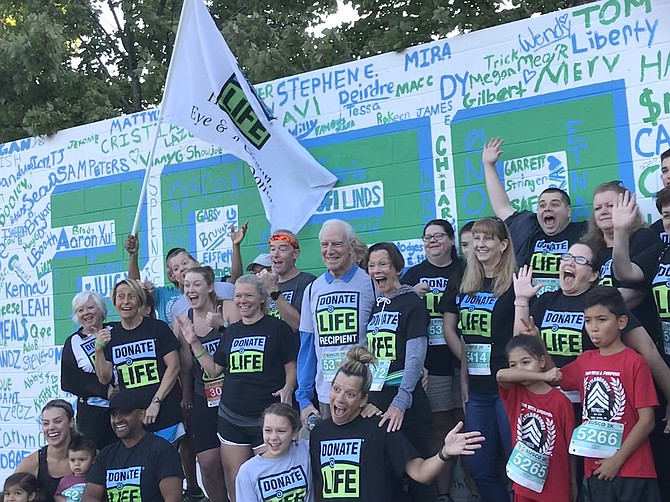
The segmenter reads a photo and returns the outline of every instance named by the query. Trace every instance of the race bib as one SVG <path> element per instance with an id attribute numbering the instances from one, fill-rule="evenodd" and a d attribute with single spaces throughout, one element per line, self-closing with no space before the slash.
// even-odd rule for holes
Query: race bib
<path id="1" fill-rule="evenodd" d="M 466 357 L 469 375 L 491 375 L 490 363 L 491 353 L 491 344 L 466 344 Z"/>
<path id="2" fill-rule="evenodd" d="M 372 374 L 373 379 L 370 390 L 373 391 L 380 391 L 384 384 L 387 376 L 391 361 L 389 360 L 378 360 L 377 364 L 369 364 L 369 368 Z"/>
<path id="3" fill-rule="evenodd" d="M 522 442 L 517 442 L 511 454 L 506 466 L 506 471 L 509 478 L 516 483 L 537 493 L 541 493 L 543 489 L 547 476 L 548 472 L 549 457 L 530 448 Z"/>
<path id="4" fill-rule="evenodd" d="M 347 359 L 347 349 L 344 350 L 327 352 L 325 350 L 322 354 L 321 364 L 322 368 L 322 373 L 325 381 L 330 382 L 333 380 L 339 368 Z"/>
<path id="5" fill-rule="evenodd" d="M 218 407 L 222 393 L 223 379 L 219 379 L 217 380 L 204 382 L 204 391 L 207 402 L 207 407 Z"/>
<path id="6" fill-rule="evenodd" d="M 622 443 L 624 424 L 598 420 L 588 420 L 587 422 L 577 427 L 573 432 L 569 447 L 569 453 L 579 456 L 594 458 L 611 458 L 620 448 Z"/>
<path id="7" fill-rule="evenodd" d="M 429 345 L 448 345 L 443 335 L 443 324 L 441 318 L 432 318 L 429 325 L 428 332 Z"/>
<path id="8" fill-rule="evenodd" d="M 662 330 L 663 342 L 664 352 L 666 355 L 670 355 L 670 322 L 666 321 L 662 321 Z"/>

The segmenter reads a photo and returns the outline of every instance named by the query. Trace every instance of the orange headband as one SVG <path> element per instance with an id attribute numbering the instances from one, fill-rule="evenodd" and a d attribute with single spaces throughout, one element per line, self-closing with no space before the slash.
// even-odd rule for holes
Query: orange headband
<path id="1" fill-rule="evenodd" d="M 284 234 L 276 234 L 272 236 L 271 236 L 269 240 L 270 245 L 271 244 L 277 241 L 281 241 L 289 243 L 294 249 L 298 250 L 300 249 L 299 245 L 296 240 L 289 236 Z"/>

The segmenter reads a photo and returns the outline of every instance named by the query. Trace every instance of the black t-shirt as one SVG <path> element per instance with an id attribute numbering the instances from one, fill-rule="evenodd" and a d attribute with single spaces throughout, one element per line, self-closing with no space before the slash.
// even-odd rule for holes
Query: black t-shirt
<path id="1" fill-rule="evenodd" d="M 603 248 L 598 252 L 596 263 L 600 265 L 600 277 L 599 284 L 642 291 L 646 296 L 639 305 L 632 310 L 633 314 L 640 320 L 649 334 L 656 343 L 660 345 L 660 323 L 654 300 L 651 293 L 651 283 L 657 271 L 658 258 L 663 248 L 663 244 L 656 233 L 649 228 L 640 228 L 629 237 L 629 251 L 631 262 L 639 266 L 644 274 L 644 281 L 633 283 L 627 283 L 617 280 L 612 271 L 612 248 Z"/>
<path id="2" fill-rule="evenodd" d="M 166 355 L 180 348 L 180 342 L 165 322 L 144 317 L 140 325 L 134 329 L 126 331 L 120 323 L 110 323 L 112 339 L 104 350 L 105 358 L 113 363 L 118 379 L 121 392 L 130 391 L 138 393 L 141 401 L 149 405 L 159 387 L 167 367 L 164 360 Z M 180 398 L 179 388 L 176 384 L 167 396 L 163 396 L 158 417 L 149 429 L 155 431 L 177 424 L 181 421 Z"/>
<path id="3" fill-rule="evenodd" d="M 105 487 L 108 502 L 121 502 L 125 501 L 142 502 L 163 502 L 163 497 L 159 487 L 161 480 L 170 477 L 184 478 L 179 452 L 165 440 L 148 432 L 133 448 L 126 448 L 120 440 L 115 443 L 104 448 L 98 455 L 87 476 L 87 482 Z"/>
<path id="4" fill-rule="evenodd" d="M 391 480 L 399 479 L 404 472 L 408 461 L 419 457 L 402 432 L 387 433 L 385 428 L 378 428 L 378 417 L 366 419 L 359 416 L 349 423 L 337 426 L 329 419 L 319 422 L 310 435 L 310 453 L 316 500 L 320 501 L 347 502 L 353 500 L 369 502 L 386 502 L 393 499 L 393 487 L 398 485 Z"/>
<path id="5" fill-rule="evenodd" d="M 660 255 L 657 266 L 657 270 L 652 283 L 652 291 L 655 304 L 661 322 L 662 328 L 661 333 L 662 335 L 659 348 L 666 362 L 670 363 L 670 245 L 666 245 Z"/>
<path id="6" fill-rule="evenodd" d="M 401 283 L 413 286 L 421 282 L 428 283 L 430 289 L 424 298 L 430 317 L 430 323 L 428 328 L 429 344 L 425 362 L 425 366 L 430 375 L 452 376 L 459 366 L 459 362 L 448 347 L 443 334 L 443 314 L 438 309 L 438 305 L 448 286 L 456 289 L 460 288 L 460 279 L 465 265 L 463 261 L 459 259 L 444 267 L 435 266 L 426 260 L 408 270 L 401 279 Z"/>
<path id="7" fill-rule="evenodd" d="M 284 387 L 286 375 L 284 365 L 291 361 L 295 361 L 297 353 L 297 336 L 286 322 L 267 314 L 254 324 L 247 325 L 240 321 L 228 326 L 214 356 L 215 363 L 224 367 L 225 381 L 221 398 L 221 404 L 233 412 L 248 417 L 259 417 L 267 406 L 279 400 L 271 394 Z"/>
<path id="8" fill-rule="evenodd" d="M 561 255 L 568 252 L 570 246 L 578 242 L 587 229 L 587 221 L 572 222 L 561 232 L 551 236 L 544 233 L 537 219 L 537 214 L 529 211 L 521 211 L 513 214 L 507 218 L 505 222 L 509 227 L 518 266 L 529 265 L 533 268 L 533 284 L 542 283 L 546 285 L 542 290 L 550 291 L 558 289 L 558 278 Z"/>
<path id="9" fill-rule="evenodd" d="M 493 295 L 493 279 L 485 279 L 482 289 L 474 295 L 460 293 L 456 295 L 444 294 L 439 307 L 443 311 L 458 315 L 460 331 L 467 346 L 467 360 L 470 392 L 478 394 L 498 394 L 498 385 L 496 379 L 497 370 L 508 367 L 505 350 L 507 343 L 513 337 L 514 315 L 514 293 L 512 285 L 500 298 Z"/>
<path id="10" fill-rule="evenodd" d="M 561 290 L 545 293 L 535 301 L 531 309 L 531 314 L 549 353 L 558 367 L 562 367 L 574 361 L 583 351 L 596 349 L 592 343 L 584 325 L 584 300 L 586 292 L 576 296 L 565 296 Z M 629 321 L 622 333 L 626 333 L 633 329 L 642 326 L 637 318 L 628 312 Z"/>
<path id="11" fill-rule="evenodd" d="M 368 348 L 377 359 L 391 361 L 388 372 L 387 383 L 391 385 L 399 385 L 401 380 L 405 363 L 406 344 L 407 340 L 426 336 L 429 322 L 429 315 L 423 302 L 416 293 L 412 290 L 389 299 L 383 297 L 379 297 L 372 310 L 372 317 L 368 323 L 366 337 Z"/>
<path id="12" fill-rule="evenodd" d="M 663 224 L 662 218 L 654 222 L 650 227 L 652 230 L 658 234 L 661 241 L 665 244 L 670 244 L 670 237 L 665 230 Z"/>
<path id="13" fill-rule="evenodd" d="M 317 278 L 313 275 L 306 272 L 300 272 L 297 276 L 287 281 L 278 283 L 279 290 L 285 298 L 288 303 L 299 312 L 300 312 L 305 289 Z M 270 314 L 280 319 L 281 317 L 274 301 L 271 301 L 270 308 Z"/>

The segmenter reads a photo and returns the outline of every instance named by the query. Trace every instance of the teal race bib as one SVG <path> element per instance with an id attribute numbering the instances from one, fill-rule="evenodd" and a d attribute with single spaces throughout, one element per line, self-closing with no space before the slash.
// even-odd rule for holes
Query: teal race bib
<path id="1" fill-rule="evenodd" d="M 428 332 L 429 345 L 447 345 L 446 341 L 443 334 L 443 324 L 442 319 L 434 318 L 430 320 Z"/>
<path id="2" fill-rule="evenodd" d="M 466 344 L 466 357 L 469 375 L 491 375 L 490 363 L 491 353 L 491 344 Z"/>
<path id="3" fill-rule="evenodd" d="M 339 368 L 347 359 L 347 350 L 325 351 L 322 353 L 321 364 L 323 377 L 325 381 L 330 382 L 333 380 Z"/>
<path id="4" fill-rule="evenodd" d="M 622 443 L 624 424 L 598 420 L 588 420 L 573 431 L 569 447 L 569 453 L 574 455 L 592 458 L 611 458 L 620 448 Z"/>
<path id="5" fill-rule="evenodd" d="M 511 454 L 506 466 L 506 471 L 509 478 L 516 483 L 537 493 L 541 493 L 543 489 L 548 473 L 549 457 L 530 448 L 522 442 L 517 442 Z"/>
<path id="6" fill-rule="evenodd" d="M 373 391 L 380 391 L 384 385 L 387 376 L 391 361 L 389 360 L 378 360 L 377 364 L 369 364 L 369 368 L 371 372 L 373 378 L 370 390 Z"/>

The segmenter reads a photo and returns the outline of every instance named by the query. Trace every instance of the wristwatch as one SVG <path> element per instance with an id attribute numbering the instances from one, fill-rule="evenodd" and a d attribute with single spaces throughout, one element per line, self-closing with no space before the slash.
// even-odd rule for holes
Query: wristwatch
<path id="1" fill-rule="evenodd" d="M 155 396 L 154 396 L 151 401 L 152 403 L 161 404 L 162 402 L 162 401 L 159 397 Z"/>
<path id="2" fill-rule="evenodd" d="M 282 293 L 279 291 L 274 291 L 270 293 L 270 298 L 271 296 L 272 300 L 276 301 L 278 298 Z"/>

